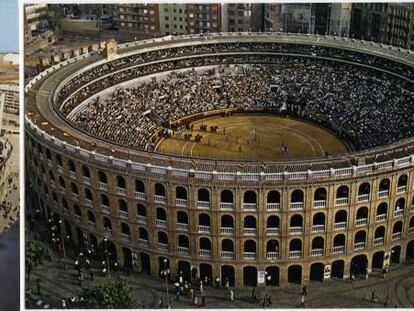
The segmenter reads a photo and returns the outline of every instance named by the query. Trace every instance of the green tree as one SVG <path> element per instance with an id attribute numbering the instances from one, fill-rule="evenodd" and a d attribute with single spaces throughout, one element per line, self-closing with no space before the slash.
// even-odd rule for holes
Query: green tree
<path id="1" fill-rule="evenodd" d="M 84 298 L 85 303 L 87 307 L 100 308 L 111 308 L 119 309 L 130 308 L 134 306 L 134 301 L 131 294 L 132 290 L 127 284 L 126 280 L 121 278 L 117 278 L 116 280 L 94 285 L 89 286 L 81 288 L 80 296 Z"/>
<path id="2" fill-rule="evenodd" d="M 28 238 L 26 238 L 25 245 L 25 260 L 27 280 L 27 284 L 31 283 L 30 282 L 30 278 L 31 272 L 35 269 L 41 264 L 43 259 L 50 257 L 50 249 L 43 243 L 39 241 Z"/>

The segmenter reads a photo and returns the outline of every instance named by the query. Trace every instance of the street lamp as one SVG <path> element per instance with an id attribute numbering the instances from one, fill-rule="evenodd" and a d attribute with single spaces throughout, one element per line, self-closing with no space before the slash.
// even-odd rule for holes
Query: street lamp
<path id="1" fill-rule="evenodd" d="M 64 268 L 66 272 L 67 268 L 66 259 L 65 240 L 63 236 L 63 231 L 62 222 L 63 224 L 62 220 L 59 220 L 60 229 L 62 245 L 64 260 Z"/>
<path id="2" fill-rule="evenodd" d="M 269 283 L 271 279 L 271 275 L 270 274 L 269 276 L 267 271 L 265 271 L 265 291 L 264 300 L 265 298 L 264 302 L 263 307 L 266 308 L 267 302 L 267 281 L 269 281 Z"/>
<path id="3" fill-rule="evenodd" d="M 105 253 L 106 261 L 108 276 L 109 280 L 111 278 L 110 275 L 109 257 L 108 247 L 107 244 L 108 240 L 107 238 L 104 238 L 105 246 Z"/>
<path id="4" fill-rule="evenodd" d="M 386 295 L 386 299 L 384 305 L 387 306 L 389 302 L 389 291 L 390 283 L 390 279 L 388 276 L 387 282 Z M 388 268 L 388 272 L 390 272 L 390 271 L 392 260 L 391 261 L 392 254 L 396 251 L 392 250 L 390 252 L 390 259 Z"/>
<path id="5" fill-rule="evenodd" d="M 165 276 L 166 293 L 167 295 L 167 303 L 168 309 L 170 309 L 169 294 L 168 280 L 168 276 L 170 273 L 170 269 L 167 269 L 167 263 L 168 261 L 165 257 L 163 261 L 164 263 L 164 270 L 161 271 L 161 275 Z"/>

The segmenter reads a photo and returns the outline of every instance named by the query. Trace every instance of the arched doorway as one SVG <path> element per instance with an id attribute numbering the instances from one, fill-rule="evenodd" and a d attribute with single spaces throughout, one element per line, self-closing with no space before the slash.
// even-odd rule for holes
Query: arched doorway
<path id="1" fill-rule="evenodd" d="M 223 287 L 228 279 L 230 286 L 235 286 L 235 271 L 233 266 L 223 265 L 225 266 L 221 266 L 221 281 Z"/>
<path id="2" fill-rule="evenodd" d="M 375 269 L 382 269 L 383 267 L 384 257 L 384 253 L 383 251 L 379 251 L 375 253 L 374 254 L 372 260 L 372 268 Z"/>
<path id="3" fill-rule="evenodd" d="M 203 282 L 207 276 L 208 280 L 208 284 L 211 285 L 212 283 L 213 278 L 212 267 L 210 264 L 200 264 L 199 268 L 200 272 L 200 277 Z"/>
<path id="4" fill-rule="evenodd" d="M 191 279 L 191 266 L 189 262 L 185 261 L 178 261 L 178 270 L 177 268 L 178 275 L 182 275 L 184 281 L 190 281 Z"/>
<path id="5" fill-rule="evenodd" d="M 302 267 L 299 265 L 293 265 L 288 268 L 288 282 L 290 283 L 294 283 L 301 284 L 302 280 Z"/>
<path id="6" fill-rule="evenodd" d="M 140 252 L 139 255 L 141 268 L 141 272 L 143 272 L 147 274 L 150 274 L 151 272 L 151 266 L 150 257 L 148 254 Z"/>
<path id="7" fill-rule="evenodd" d="M 342 279 L 344 275 L 344 261 L 342 260 L 336 260 L 338 261 L 334 261 L 331 266 L 331 277 L 334 278 L 338 278 Z"/>
<path id="8" fill-rule="evenodd" d="M 257 269 L 256 267 L 248 266 L 243 268 L 243 284 L 246 286 L 256 286 L 257 284 Z"/>
<path id="9" fill-rule="evenodd" d="M 267 276 L 270 276 L 270 280 L 266 279 L 266 285 L 269 286 L 279 286 L 279 282 L 280 272 L 279 268 L 275 266 L 271 266 L 266 268 Z"/>
<path id="10" fill-rule="evenodd" d="M 392 254 L 391 255 L 391 263 L 400 263 L 401 247 L 402 246 L 396 246 L 391 249 Z"/>
<path id="11" fill-rule="evenodd" d="M 123 265 L 125 268 L 132 269 L 132 252 L 129 248 L 123 247 L 122 249 L 124 262 Z"/>
<path id="12" fill-rule="evenodd" d="M 406 252 L 406 260 L 413 260 L 414 258 L 414 240 L 410 241 L 407 245 Z"/>
<path id="13" fill-rule="evenodd" d="M 353 274 L 355 276 L 365 276 L 367 271 L 367 268 L 368 260 L 366 255 L 359 255 L 354 257 L 353 257 L 351 261 L 351 274 Z"/>
<path id="14" fill-rule="evenodd" d="M 322 263 L 315 263 L 310 266 L 310 281 L 319 281 L 319 282 L 323 281 L 324 275 L 324 264 Z"/>

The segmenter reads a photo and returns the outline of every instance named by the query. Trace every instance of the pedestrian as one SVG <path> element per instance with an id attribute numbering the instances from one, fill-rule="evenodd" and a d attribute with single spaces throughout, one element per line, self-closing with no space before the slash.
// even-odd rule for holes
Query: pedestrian
<path id="1" fill-rule="evenodd" d="M 266 308 L 267 304 L 267 297 L 266 294 L 263 298 L 262 307 L 265 308 Z"/>
<path id="2" fill-rule="evenodd" d="M 301 307 L 305 308 L 305 295 L 301 295 L 301 299 L 299 307 Z"/>
<path id="3" fill-rule="evenodd" d="M 204 284 L 207 285 L 209 281 L 208 277 L 206 275 L 204 279 Z"/>
<path id="4" fill-rule="evenodd" d="M 178 290 L 176 290 L 175 293 L 175 300 L 178 301 L 179 299 L 180 294 Z"/>
<path id="5" fill-rule="evenodd" d="M 371 303 L 376 303 L 377 301 L 376 293 L 374 289 L 371 294 Z"/>
<path id="6" fill-rule="evenodd" d="M 160 298 L 159 301 L 159 308 L 163 308 L 163 303 L 164 303 L 162 298 Z"/>
<path id="7" fill-rule="evenodd" d="M 272 305 L 272 298 L 270 294 L 268 297 L 267 304 L 268 306 Z"/>
<path id="8" fill-rule="evenodd" d="M 306 296 L 307 294 L 307 285 L 306 284 L 302 287 L 302 291 L 301 295 L 302 295 Z"/>
<path id="9" fill-rule="evenodd" d="M 173 307 L 173 301 L 171 297 L 169 300 L 168 309 L 172 309 Z"/>
<path id="10" fill-rule="evenodd" d="M 232 289 L 230 291 L 230 300 L 233 301 L 234 301 L 234 297 L 235 299 L 234 294 L 234 293 Z"/>
<path id="11" fill-rule="evenodd" d="M 94 274 L 91 268 L 90 273 L 90 280 L 93 281 L 94 279 Z"/>
<path id="12" fill-rule="evenodd" d="M 228 278 L 226 278 L 225 286 L 227 290 L 228 289 L 230 288 L 230 283 Z"/>
<path id="13" fill-rule="evenodd" d="M 200 281 L 200 294 L 203 295 L 204 294 L 204 290 L 202 281 Z"/>
<path id="14" fill-rule="evenodd" d="M 191 288 L 190 291 L 190 298 L 192 303 L 194 303 L 194 296 L 195 298 L 194 293 L 194 289 Z"/>
<path id="15" fill-rule="evenodd" d="M 63 309 L 66 309 L 66 303 L 65 299 L 62 299 L 61 301 L 61 305 Z"/>
<path id="16" fill-rule="evenodd" d="M 206 297 L 204 293 L 202 295 L 201 305 L 202 307 L 206 307 Z"/>
<path id="17" fill-rule="evenodd" d="M 217 277 L 215 279 L 215 284 L 216 288 L 219 288 L 220 283 L 220 279 L 221 278 Z"/>
<path id="18" fill-rule="evenodd" d="M 194 305 L 198 305 L 198 299 L 196 294 L 193 301 Z"/>

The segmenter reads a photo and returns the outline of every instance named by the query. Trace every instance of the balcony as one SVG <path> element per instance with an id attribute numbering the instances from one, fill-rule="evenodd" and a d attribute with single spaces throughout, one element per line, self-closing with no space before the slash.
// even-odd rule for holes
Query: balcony
<path id="1" fill-rule="evenodd" d="M 220 202 L 219 207 L 220 205 L 220 209 L 225 210 L 233 210 L 234 208 L 234 204 L 231 202 Z"/>
<path id="2" fill-rule="evenodd" d="M 302 254 L 302 251 L 289 251 L 288 255 L 290 259 L 295 258 L 301 258 Z"/>
<path id="3" fill-rule="evenodd" d="M 179 253 L 189 255 L 190 253 L 190 249 L 187 247 L 178 246 L 178 249 L 177 250 Z"/>
<path id="4" fill-rule="evenodd" d="M 280 203 L 267 203 L 267 210 L 277 211 L 280 210 Z"/>
<path id="5" fill-rule="evenodd" d="M 336 198 L 335 203 L 335 205 L 347 205 L 349 201 L 348 197 L 343 197 L 345 198 Z"/>
<path id="6" fill-rule="evenodd" d="M 145 200 L 146 198 L 145 193 L 141 192 L 135 191 L 135 199 L 140 200 Z"/>
<path id="7" fill-rule="evenodd" d="M 366 202 L 370 201 L 369 200 L 370 195 L 368 194 L 360 194 L 362 195 L 358 195 L 357 200 L 358 203 Z"/>
<path id="8" fill-rule="evenodd" d="M 400 210 L 395 210 L 394 213 L 394 217 L 398 217 L 403 216 L 404 212 L 404 209 L 398 209 Z"/>
<path id="9" fill-rule="evenodd" d="M 384 237 L 377 237 L 379 238 L 375 238 L 373 242 L 375 242 L 372 244 L 377 245 L 383 245 L 385 241 Z"/>
<path id="10" fill-rule="evenodd" d="M 358 226 L 363 226 L 367 225 L 368 221 L 367 218 L 358 218 L 360 219 L 356 219 L 355 225 Z"/>
<path id="11" fill-rule="evenodd" d="M 303 229 L 303 227 L 290 227 L 289 229 L 289 233 L 292 234 L 301 234 Z"/>
<path id="12" fill-rule="evenodd" d="M 138 215 L 137 216 L 137 222 L 139 223 L 146 224 L 147 222 L 147 218 L 146 216 Z"/>
<path id="13" fill-rule="evenodd" d="M 221 258 L 226 259 L 234 259 L 234 252 L 232 251 L 221 251 Z"/>
<path id="14" fill-rule="evenodd" d="M 117 194 L 122 196 L 126 196 L 127 191 L 126 190 L 125 188 L 117 187 Z"/>
<path id="15" fill-rule="evenodd" d="M 111 210 L 110 212 L 110 207 L 105 205 L 102 205 L 101 203 L 101 208 L 103 213 L 110 214 Z"/>
<path id="16" fill-rule="evenodd" d="M 99 189 L 103 191 L 107 191 L 108 190 L 108 186 L 107 183 L 99 182 Z"/>
<path id="17" fill-rule="evenodd" d="M 387 215 L 385 214 L 379 214 L 381 215 L 377 215 L 376 218 L 376 222 L 378 222 L 385 221 L 387 217 Z"/>
<path id="18" fill-rule="evenodd" d="M 182 207 L 186 207 L 187 205 L 187 201 L 186 199 L 182 199 L 176 198 L 176 201 L 175 199 L 176 206 Z"/>
<path id="19" fill-rule="evenodd" d="M 176 223 L 176 228 L 177 230 L 188 231 L 189 225 L 186 223 Z"/>
<path id="20" fill-rule="evenodd" d="M 96 223 L 92 221 L 88 221 L 88 226 L 93 229 L 96 229 L 97 227 Z"/>
<path id="21" fill-rule="evenodd" d="M 78 203 L 79 201 L 79 194 L 73 193 L 72 192 L 72 196 L 73 200 L 77 201 Z"/>
<path id="22" fill-rule="evenodd" d="M 165 220 L 156 219 L 156 226 L 159 227 L 166 228 L 167 226 L 167 221 Z"/>
<path id="23" fill-rule="evenodd" d="M 128 219 L 128 212 L 120 210 L 119 213 L 119 217 L 121 218 Z"/>
<path id="24" fill-rule="evenodd" d="M 199 256 L 207 257 L 211 257 L 211 250 L 201 249 L 199 251 Z"/>
<path id="25" fill-rule="evenodd" d="M 168 251 L 168 244 L 161 243 L 157 243 L 158 248 L 159 250 Z"/>
<path id="26" fill-rule="evenodd" d="M 395 232 L 397 233 L 393 233 L 392 236 L 392 240 L 395 241 L 393 240 L 398 240 L 402 238 L 402 232 Z"/>
<path id="27" fill-rule="evenodd" d="M 70 178 L 75 179 L 76 179 L 76 172 L 72 171 L 69 171 L 69 174 Z"/>
<path id="28" fill-rule="evenodd" d="M 256 253 L 254 252 L 244 252 L 243 254 L 243 258 L 249 260 L 255 260 L 256 258 Z"/>
<path id="29" fill-rule="evenodd" d="M 266 255 L 266 259 L 272 260 L 277 259 L 279 259 L 279 252 L 267 252 Z"/>
<path id="30" fill-rule="evenodd" d="M 389 190 L 381 190 L 383 191 L 379 191 L 378 194 L 378 198 L 384 198 L 388 197 L 389 194 Z"/>
<path id="31" fill-rule="evenodd" d="M 201 209 L 209 209 L 211 204 L 209 201 L 197 201 L 197 207 Z"/>
<path id="32" fill-rule="evenodd" d="M 75 221 L 79 223 L 83 222 L 82 221 L 81 215 L 75 215 L 74 218 L 75 216 Z"/>
<path id="33" fill-rule="evenodd" d="M 200 225 L 198 227 L 198 232 L 201 233 L 210 233 L 211 229 L 210 226 Z"/>
<path id="34" fill-rule="evenodd" d="M 311 256 L 314 257 L 318 256 L 322 256 L 324 252 L 324 249 L 312 249 L 311 252 Z"/>
<path id="35" fill-rule="evenodd" d="M 255 235 L 257 233 L 257 229 L 255 228 L 244 228 L 243 230 L 243 234 L 246 235 Z"/>
<path id="36" fill-rule="evenodd" d="M 333 254 L 340 254 L 345 252 L 345 246 L 343 245 L 339 245 L 341 246 L 334 246 L 333 249 Z"/>
<path id="37" fill-rule="evenodd" d="M 397 194 L 401 194 L 406 192 L 407 191 L 407 187 L 408 186 L 405 185 L 397 187 Z"/>
<path id="38" fill-rule="evenodd" d="M 341 230 L 346 229 L 347 225 L 347 223 L 345 222 L 336 222 L 338 223 L 334 223 L 334 229 L 337 230 Z"/>
<path id="39" fill-rule="evenodd" d="M 148 247 L 149 243 L 148 240 L 140 238 L 138 238 L 138 245 L 146 247 Z"/>
<path id="40" fill-rule="evenodd" d="M 280 230 L 279 228 L 275 227 L 268 227 L 270 228 L 266 228 L 266 234 L 268 235 L 279 234 Z"/>
<path id="41" fill-rule="evenodd" d="M 104 226 L 103 231 L 104 236 L 108 238 L 112 236 L 112 229 L 109 227 L 105 227 Z"/>
<path id="42" fill-rule="evenodd" d="M 243 203 L 242 206 L 243 210 L 256 210 L 257 208 L 257 204 L 255 203 Z"/>
<path id="43" fill-rule="evenodd" d="M 88 207 L 93 208 L 93 201 L 92 201 L 89 199 L 85 199 L 85 205 Z"/>
<path id="44" fill-rule="evenodd" d="M 155 195 L 154 196 L 154 201 L 155 203 L 164 204 L 166 203 L 166 198 L 165 196 Z"/>
<path id="45" fill-rule="evenodd" d="M 57 172 L 60 174 L 64 173 L 63 172 L 63 167 L 59 165 L 57 165 Z"/>
<path id="46" fill-rule="evenodd" d="M 128 234 L 121 233 L 121 241 L 129 243 L 131 240 L 131 236 Z"/>
<path id="47" fill-rule="evenodd" d="M 90 185 L 91 184 L 90 179 L 90 178 L 83 176 L 83 183 L 87 185 Z"/>
<path id="48" fill-rule="evenodd" d="M 325 208 L 326 206 L 326 200 L 315 200 L 313 203 L 313 207 L 316 208 Z"/>
<path id="49" fill-rule="evenodd" d="M 366 244 L 366 242 L 357 242 L 359 243 L 354 243 L 354 250 L 361 250 L 365 248 Z"/>
<path id="50" fill-rule="evenodd" d="M 222 228 L 220 230 L 221 234 L 229 235 L 234 234 L 234 228 L 232 227 L 220 227 Z"/>
<path id="51" fill-rule="evenodd" d="M 290 205 L 290 210 L 302 210 L 304 207 L 304 202 L 291 202 Z"/>
<path id="52" fill-rule="evenodd" d="M 320 232 L 325 230 L 325 225 L 323 224 L 319 224 L 321 225 L 313 225 L 312 228 L 312 232 Z"/>

